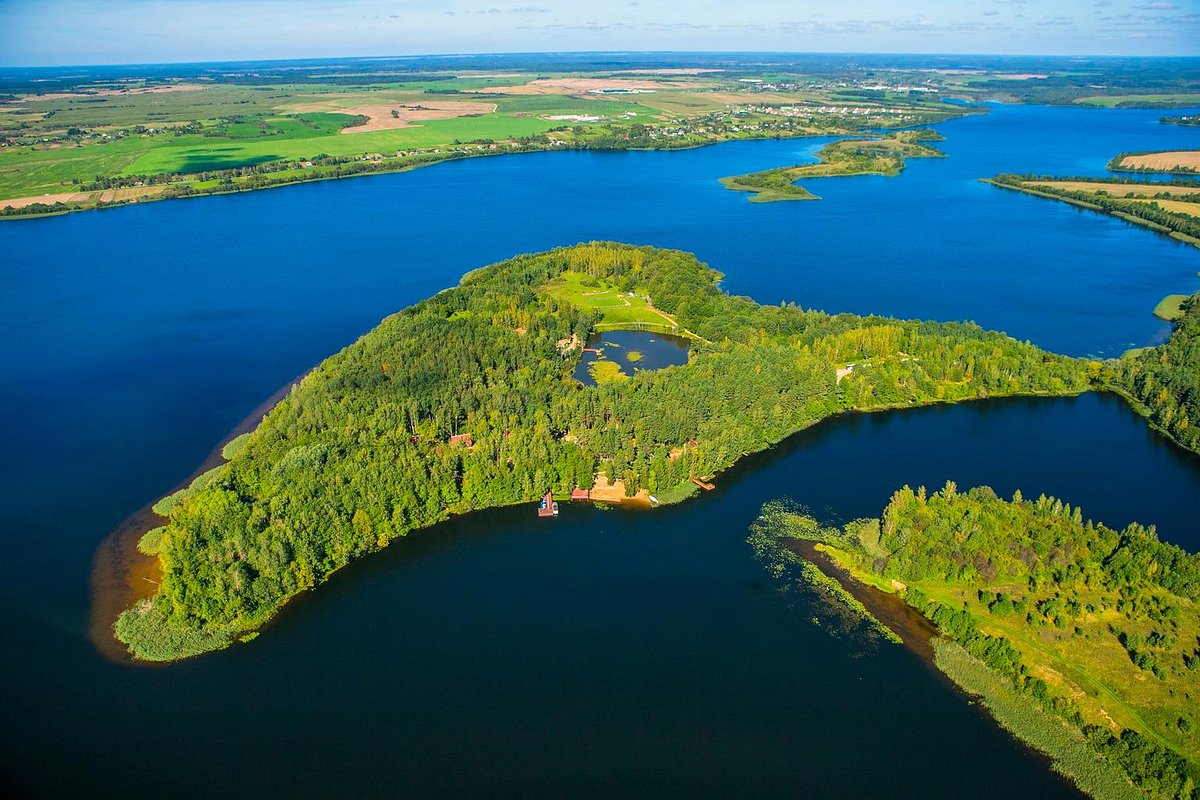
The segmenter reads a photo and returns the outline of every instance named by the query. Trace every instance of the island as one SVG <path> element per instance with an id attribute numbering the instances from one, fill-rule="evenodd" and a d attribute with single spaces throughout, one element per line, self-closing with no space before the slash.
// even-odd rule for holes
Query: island
<path id="1" fill-rule="evenodd" d="M 1134 523 L 1119 531 L 1086 519 L 1080 509 L 1053 497 L 1003 499 L 987 486 L 963 492 L 951 483 L 933 494 L 906 486 L 895 493 L 879 518 L 858 520 L 842 526 L 824 525 L 805 511 L 783 502 L 768 503 L 752 527 L 750 542 L 777 576 L 793 571 L 833 585 L 825 591 L 831 600 L 850 596 L 848 608 L 874 619 L 870 608 L 896 595 L 937 627 L 932 652 L 935 665 L 968 693 L 978 697 L 1002 726 L 1052 759 L 1054 767 L 1094 798 L 1191 798 L 1200 777 L 1200 556 L 1159 540 L 1154 529 Z"/>
<path id="2" fill-rule="evenodd" d="M 897 176 L 903 170 L 908 158 L 923 157 L 944 157 L 943 152 L 921 143 L 927 141 L 941 141 L 944 137 L 929 128 L 896 132 L 879 138 L 841 140 L 828 144 L 818 152 L 819 163 L 775 168 L 758 172 L 722 178 L 720 183 L 730 190 L 752 193 L 751 202 L 769 202 L 791 200 L 816 200 L 820 198 L 795 182 L 807 178 L 836 177 L 863 175 Z"/>
<path id="3" fill-rule="evenodd" d="M 1100 362 L 1064 357 L 966 323 L 940 323 L 818 312 L 787 303 L 769 307 L 719 290 L 720 274 L 684 252 L 612 243 L 591 243 L 520 257 L 468 273 L 459 284 L 396 314 L 301 379 L 252 431 L 225 448 L 228 460 L 157 506 L 164 523 L 143 535 L 138 548 L 161 569 L 153 594 L 137 600 L 115 622 L 115 635 L 140 660 L 170 661 L 212 651 L 253 636 L 288 600 L 328 579 L 337 569 L 416 529 L 488 507 L 536 502 L 547 493 L 564 500 L 589 487 L 650 503 L 678 503 L 741 458 L 835 414 L 1017 395 L 1074 395 L 1105 384 L 1105 366 Z M 598 326 L 676 330 L 690 340 L 687 362 L 585 387 L 573 377 L 586 341 Z"/>

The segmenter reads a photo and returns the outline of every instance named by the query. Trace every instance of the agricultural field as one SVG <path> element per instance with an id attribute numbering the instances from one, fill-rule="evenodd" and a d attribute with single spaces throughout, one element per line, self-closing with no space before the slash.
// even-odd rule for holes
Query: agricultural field
<path id="1" fill-rule="evenodd" d="M 1186 196 L 1200 194 L 1200 186 L 1176 186 L 1167 184 L 1147 183 L 1119 183 L 1090 180 L 1037 180 L 1037 185 L 1053 189 L 1072 192 L 1105 193 L 1114 197 L 1152 198 L 1159 195 Z"/>
<path id="2" fill-rule="evenodd" d="M 1181 214 L 1193 217 L 1200 217 L 1200 202 L 1173 200 L 1153 199 L 1151 200 L 1138 200 L 1139 203 L 1155 204 L 1165 211 L 1177 214 Z"/>
<path id="3" fill-rule="evenodd" d="M 1024 192 L 1039 197 L 1056 200 L 1119 217 L 1127 221 L 1145 226 L 1181 241 L 1200 246 L 1200 181 L 1176 177 L 1169 182 L 1136 182 L 1128 178 L 1094 179 L 1067 177 L 1056 179 L 1030 175 L 1002 174 L 986 181 L 996 186 Z"/>
<path id="4" fill-rule="evenodd" d="M 862 128 L 934 123 L 967 112 L 943 105 L 937 95 L 890 91 L 855 92 L 849 84 L 780 73 L 752 79 L 718 68 L 562 72 L 542 69 L 397 71 L 395 65 L 351 71 L 342 63 L 300 70 L 263 64 L 260 68 L 223 71 L 213 66 L 155 78 L 56 79 L 43 86 L 0 80 L 0 152 L 0 215 L 57 212 L 127 202 L 261 188 L 291 182 L 406 169 L 452 158 L 559 148 L 622 149 L 691 147 L 730 139 L 859 132 Z"/>
<path id="5" fill-rule="evenodd" d="M 1119 158 L 1114 168 L 1139 171 L 1170 172 L 1194 172 L 1200 169 L 1200 150 L 1186 150 L 1184 151 L 1166 151 L 1147 153 L 1130 154 Z"/>
<path id="6" fill-rule="evenodd" d="M 1200 105 L 1200 93 L 1178 93 L 1176 94 L 1143 94 L 1109 95 L 1081 97 L 1076 102 L 1080 104 L 1098 106 L 1110 108 L 1127 107 L 1146 107 L 1179 108 Z"/>

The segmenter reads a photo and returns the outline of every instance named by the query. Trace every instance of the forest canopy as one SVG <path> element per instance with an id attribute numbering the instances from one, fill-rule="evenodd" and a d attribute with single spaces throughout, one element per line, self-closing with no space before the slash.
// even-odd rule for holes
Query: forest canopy
<path id="1" fill-rule="evenodd" d="M 1140 796 L 1165 799 L 1200 797 L 1200 721 L 1196 701 L 1200 691 L 1200 556 L 1159 540 L 1154 529 L 1134 523 L 1119 531 L 1086 519 L 1080 509 L 1054 497 L 1000 499 L 988 486 L 961 492 L 952 482 L 934 494 L 905 486 L 894 494 L 880 518 L 854 521 L 841 528 L 820 525 L 804 512 L 780 503 L 767 504 L 752 536 L 813 541 L 856 578 L 884 591 L 896 593 L 935 624 L 941 633 L 1022 695 L 1029 710 L 1010 728 L 1025 739 L 1066 742 L 1062 750 L 1087 748 L 1088 757 L 1073 760 L 1064 752 L 1049 752 L 1059 767 L 1095 796 L 1129 796 L 1108 790 L 1092 763 L 1097 757 L 1118 770 Z"/>
<path id="2" fill-rule="evenodd" d="M 690 478 L 710 475 L 832 414 L 1018 394 L 1068 395 L 1086 391 L 1100 376 L 1100 364 L 1055 355 L 971 324 L 908 321 L 806 310 L 793 304 L 767 307 L 718 289 L 719 274 L 683 251 L 594 242 L 520 257 L 466 274 L 459 285 L 385 319 L 377 328 L 312 370 L 229 455 L 231 460 L 181 496 L 159 506 L 168 521 L 143 547 L 160 558 L 164 576 L 157 594 L 120 615 L 114 632 L 139 659 L 172 660 L 223 647 L 267 621 L 289 598 L 321 583 L 335 570 L 407 533 L 455 515 L 590 487 L 598 472 L 623 481 L 629 496 L 643 488 L 667 502 L 687 496 Z M 565 301 L 546 287 L 567 271 L 594 278 L 650 302 L 695 337 L 689 363 L 585 388 L 571 377 L 584 342 L 603 314 Z"/>

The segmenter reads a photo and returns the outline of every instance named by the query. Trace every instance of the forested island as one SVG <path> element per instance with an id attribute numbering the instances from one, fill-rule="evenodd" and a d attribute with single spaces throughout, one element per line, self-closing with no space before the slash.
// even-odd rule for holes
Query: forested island
<path id="1" fill-rule="evenodd" d="M 161 561 L 162 578 L 155 594 L 121 614 L 114 631 L 139 660 L 174 660 L 221 648 L 257 632 L 290 598 L 325 581 L 336 569 L 414 530 L 475 510 L 536 500 L 548 491 L 563 499 L 575 488 L 592 486 L 599 473 L 622 482 L 626 496 L 646 490 L 663 502 L 679 501 L 695 489 L 690 479 L 710 477 L 743 457 L 833 414 L 1012 395 L 1072 395 L 1104 383 L 1101 363 L 1055 355 L 971 324 L 908 321 L 806 310 L 793 304 L 766 306 L 721 292 L 718 274 L 685 252 L 598 242 L 517 258 L 467 274 L 458 285 L 387 318 L 374 330 L 312 370 L 250 433 L 230 444 L 226 462 L 156 507 L 166 524 L 144 535 L 139 548 Z M 615 291 L 646 301 L 637 308 L 693 339 L 689 363 L 585 388 L 571 378 L 587 335 L 633 305 L 610 310 L 572 301 L 564 285 L 601 293 Z"/>
<path id="2" fill-rule="evenodd" d="M 917 129 L 896 132 L 879 138 L 841 140 L 828 144 L 818 152 L 819 162 L 814 164 L 783 167 L 752 173 L 722 178 L 721 182 L 727 189 L 752 193 L 750 200 L 754 202 L 769 202 L 789 200 L 816 200 L 820 198 L 795 182 L 801 179 L 863 175 L 897 176 L 903 170 L 908 158 L 927 157 L 945 157 L 942 152 L 921 142 L 941 141 L 944 137 L 932 129 Z"/>
<path id="3" fill-rule="evenodd" d="M 1051 757 L 1055 767 L 1093 797 L 1174 799 L 1200 797 L 1200 575 L 1200 557 L 1159 540 L 1154 530 L 1134 523 L 1119 531 L 1085 519 L 1080 509 L 1052 497 L 1001 499 L 987 486 L 961 492 L 951 482 L 934 494 L 906 487 L 895 493 L 880 518 L 854 521 L 842 527 L 824 525 L 802 510 L 781 502 L 769 503 L 752 529 L 751 542 L 778 575 L 798 564 L 821 580 L 833 582 L 796 553 L 798 541 L 812 544 L 856 580 L 881 592 L 896 594 L 934 624 L 942 636 L 934 642 L 935 664 L 968 693 L 979 696 L 1003 727 Z M 831 596 L 846 595 L 836 584 Z"/>

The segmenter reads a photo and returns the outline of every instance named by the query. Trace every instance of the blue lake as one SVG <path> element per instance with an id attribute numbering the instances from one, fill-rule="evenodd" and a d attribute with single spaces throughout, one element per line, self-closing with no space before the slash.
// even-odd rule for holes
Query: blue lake
<path id="1" fill-rule="evenodd" d="M 938 126 L 948 158 L 912 161 L 901 177 L 810 180 L 821 202 L 757 204 L 716 184 L 719 177 L 807 160 L 826 140 L 743 142 L 677 153 L 556 153 L 469 160 L 406 173 L 0 224 L 0 409 L 5 457 L 0 470 L 0 611 L 11 634 L 0 660 L 6 690 L 0 780 L 31 796 L 212 796 L 323 796 L 338 793 L 651 795 L 690 794 L 1073 796 L 1072 792 L 908 652 L 833 639 L 780 597 L 743 540 L 760 503 L 787 494 L 834 518 L 876 514 L 899 484 L 990 483 L 1000 492 L 1053 493 L 1114 526 L 1139 519 L 1192 550 L 1200 546 L 1200 463 L 1159 439 L 1115 397 L 1010 401 L 833 420 L 737 467 L 715 491 L 680 507 L 648 513 L 567 508 L 555 522 L 536 521 L 527 509 L 481 513 L 415 536 L 352 567 L 294 605 L 254 645 L 167 669 L 134 669 L 104 661 L 87 641 L 90 562 L 96 545 L 130 512 L 172 488 L 260 401 L 393 311 L 456 282 L 463 272 L 517 253 L 597 238 L 691 249 L 723 273 L 729 292 L 830 310 L 974 321 L 1063 353 L 1107 356 L 1160 339 L 1167 329 L 1149 313 L 1164 294 L 1199 290 L 1200 251 L 1114 219 L 978 183 L 1002 171 L 1098 175 L 1115 152 L 1200 147 L 1200 132 L 1158 123 L 1159 111 L 1003 107 Z"/>

